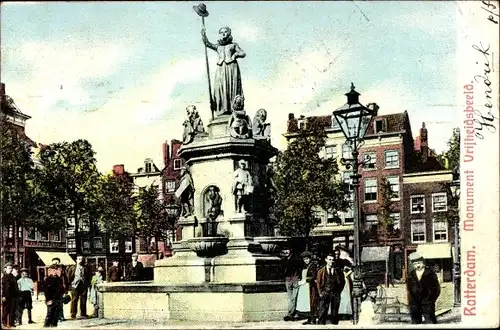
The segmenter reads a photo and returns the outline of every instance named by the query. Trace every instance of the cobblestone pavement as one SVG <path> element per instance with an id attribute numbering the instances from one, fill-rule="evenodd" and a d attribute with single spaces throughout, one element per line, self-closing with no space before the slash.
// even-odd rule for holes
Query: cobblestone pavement
<path id="1" fill-rule="evenodd" d="M 115 320 L 90 318 L 84 319 L 69 320 L 59 323 L 58 328 L 63 329 L 202 329 L 300 329 L 323 328 L 331 329 L 336 328 L 353 328 L 352 321 L 341 321 L 339 325 L 333 325 L 329 324 L 320 326 L 302 325 L 302 321 L 294 321 L 290 322 L 280 321 L 238 323 L 225 323 L 215 322 L 205 323 L 176 321 L 160 322 L 156 322 L 148 320 L 132 321 L 128 320 Z M 24 324 L 15 328 L 17 329 L 39 329 L 43 327 L 46 309 L 42 295 L 39 300 L 34 300 L 33 305 L 33 320 L 37 323 L 33 324 L 27 324 L 27 318 L 26 311 L 24 314 Z M 450 308 L 440 310 L 446 312 L 438 316 L 438 322 L 443 326 L 438 327 L 456 327 L 456 323 L 460 323 L 460 310 L 451 307 L 453 301 L 443 297 L 442 306 L 450 306 Z M 400 328 L 409 326 L 409 321 L 405 318 L 406 322 L 385 322 L 381 324 L 374 325 L 374 328 Z M 396 288 L 388 288 L 388 296 L 396 295 L 401 298 L 401 302 L 406 303 L 404 285 L 396 285 Z M 69 318 L 69 303 L 65 307 L 65 316 Z M 93 308 L 89 302 L 87 308 L 89 315 L 93 312 Z M 447 291 L 446 284 L 443 291 Z M 454 289 L 451 285 L 451 291 Z"/>

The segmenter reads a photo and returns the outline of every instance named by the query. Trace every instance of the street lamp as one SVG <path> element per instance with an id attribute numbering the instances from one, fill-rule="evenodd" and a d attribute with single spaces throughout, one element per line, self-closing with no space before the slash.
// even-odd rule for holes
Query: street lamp
<path id="1" fill-rule="evenodd" d="M 169 202 L 165 205 L 165 210 L 169 221 L 172 225 L 172 238 L 171 242 L 175 241 L 175 223 L 177 220 L 180 214 L 181 208 L 179 205 L 174 202 L 173 198 L 170 198 Z"/>
<path id="2" fill-rule="evenodd" d="M 353 290 L 354 304 L 353 323 L 358 324 L 361 301 L 363 293 L 363 283 L 361 273 L 360 241 L 359 198 L 359 187 L 361 175 L 358 174 L 358 169 L 364 162 L 359 163 L 358 156 L 359 154 L 358 149 L 362 146 L 364 136 L 372 118 L 376 114 L 376 110 L 368 108 L 359 103 L 359 93 L 355 91 L 355 87 L 352 82 L 350 92 L 346 93 L 347 99 L 347 103 L 334 111 L 333 114 L 342 131 L 345 136 L 347 145 L 351 146 L 352 154 L 352 159 L 341 159 L 341 163 L 348 169 L 353 168 L 352 183 L 354 190 L 354 196 L 353 200 L 354 210 L 354 271 Z"/>
<path id="3" fill-rule="evenodd" d="M 458 168 L 454 168 L 452 182 L 447 185 L 448 194 L 450 197 L 450 204 L 453 218 L 454 232 L 454 250 L 455 254 L 453 271 L 454 291 L 454 307 L 460 307 L 461 303 L 461 298 L 460 285 L 461 281 L 460 268 L 460 240 L 459 238 L 460 234 L 459 230 L 460 220 L 460 216 L 459 212 L 460 208 L 460 173 Z"/>

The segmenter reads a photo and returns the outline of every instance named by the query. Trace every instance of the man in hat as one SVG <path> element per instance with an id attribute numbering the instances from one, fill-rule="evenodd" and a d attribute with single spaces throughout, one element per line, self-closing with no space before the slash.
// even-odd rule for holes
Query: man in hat
<path id="1" fill-rule="evenodd" d="M 127 265 L 126 272 L 127 279 L 130 281 L 139 281 L 143 280 L 143 265 L 142 263 L 138 261 L 138 255 L 139 254 L 136 253 L 132 254 L 132 261 Z"/>
<path id="2" fill-rule="evenodd" d="M 301 256 L 306 267 L 305 271 L 304 269 L 302 279 L 299 283 L 302 285 L 308 285 L 309 289 L 308 291 L 309 313 L 308 319 L 303 324 L 317 324 L 318 310 L 319 294 L 317 290 L 316 278 L 318 270 L 321 268 L 313 253 L 308 251 L 304 251 Z M 300 291 L 299 294 L 300 297 Z"/>
<path id="3" fill-rule="evenodd" d="M 19 324 L 20 312 L 20 307 L 19 309 L 20 301 L 20 292 L 17 285 L 17 282 L 21 277 L 19 269 L 19 265 L 15 264 L 12 267 L 12 274 L 14 277 L 16 284 L 16 289 L 17 291 L 15 300 L 14 305 L 14 325 L 15 325 Z"/>
<path id="4" fill-rule="evenodd" d="M 72 319 L 76 318 L 77 311 L 78 301 L 80 301 L 80 316 L 83 318 L 87 318 L 87 308 L 86 308 L 88 289 L 90 285 L 91 275 L 89 268 L 83 262 L 83 256 L 78 255 L 76 261 L 76 265 L 71 265 L 68 269 L 68 281 L 70 285 L 71 289 L 71 306 L 70 313 Z"/>
<path id="5" fill-rule="evenodd" d="M 62 297 L 68 293 L 69 289 L 69 281 L 64 269 L 60 259 L 61 258 L 55 257 L 52 260 L 52 264 L 57 266 L 57 274 L 61 279 L 61 285 Z M 64 304 L 63 299 L 61 299 L 55 302 L 57 306 L 58 309 L 56 313 L 59 321 L 65 321 L 64 314 Z"/>
<path id="6" fill-rule="evenodd" d="M 328 253 L 325 259 L 326 265 L 319 270 L 316 278 L 316 282 L 320 298 L 319 311 L 319 324 L 326 324 L 326 320 L 329 308 L 331 308 L 331 319 L 332 324 L 339 324 L 339 315 L 340 299 L 341 293 L 344 288 L 346 282 L 343 271 L 340 265 L 335 263 L 335 252 L 333 252 Z"/>
<path id="7" fill-rule="evenodd" d="M 4 328 L 14 327 L 14 312 L 15 304 L 17 297 L 18 289 L 16 281 L 14 276 L 12 273 L 12 263 L 6 263 L 4 267 L 4 273 L 2 279 L 2 283 L 1 287 L 2 291 L 2 324 Z"/>
<path id="8" fill-rule="evenodd" d="M 19 325 L 22 325 L 22 318 L 24 309 L 27 309 L 28 317 L 28 323 L 30 324 L 34 323 L 32 319 L 32 296 L 34 289 L 34 284 L 31 278 L 28 277 L 28 270 L 25 268 L 21 268 L 21 278 L 17 282 L 18 288 L 20 292 L 19 309 L 19 314 L 18 321 Z"/>
<path id="9" fill-rule="evenodd" d="M 436 273 L 431 269 L 425 265 L 424 258 L 415 252 L 415 253 L 410 254 L 409 258 L 413 269 L 409 273 L 406 283 L 408 303 L 411 317 L 412 324 L 422 324 L 422 316 L 424 319 L 424 323 L 429 323 L 436 324 L 437 322 L 435 314 L 435 303 L 440 294 L 440 285 Z"/>
<path id="10" fill-rule="evenodd" d="M 302 260 L 293 253 L 292 252 L 291 248 L 288 244 L 282 251 L 282 266 L 284 270 L 285 283 L 287 292 L 288 304 L 288 312 L 284 319 L 286 321 L 290 321 L 295 319 L 299 316 L 296 309 L 297 307 L 297 300 L 299 288 L 299 282 L 301 278 L 302 265 Z"/>

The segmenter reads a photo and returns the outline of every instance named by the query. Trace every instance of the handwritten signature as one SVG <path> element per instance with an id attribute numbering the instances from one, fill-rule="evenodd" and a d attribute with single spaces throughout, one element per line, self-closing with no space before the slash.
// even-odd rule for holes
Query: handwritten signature
<path id="1" fill-rule="evenodd" d="M 477 83 L 482 81 L 485 87 L 485 102 L 484 106 L 487 110 L 486 115 L 479 110 L 475 109 L 474 114 L 478 117 L 474 119 L 475 124 L 475 134 L 479 139 L 484 139 L 483 135 L 480 131 L 484 129 L 491 133 L 495 133 L 497 129 L 494 123 L 495 119 L 499 119 L 492 112 L 493 107 L 492 98 L 491 94 L 492 94 L 491 82 L 489 78 L 489 74 L 491 73 L 490 60 L 490 45 L 484 46 L 482 42 L 480 42 L 479 45 L 473 45 L 472 48 L 482 54 L 484 58 L 483 73 L 482 75 L 480 74 L 474 76 L 474 79 Z M 476 64 L 480 64 L 477 61 Z"/>
<path id="2" fill-rule="evenodd" d="M 499 14 L 492 11 L 497 9 L 497 7 L 489 1 L 482 1 L 482 4 L 486 6 L 487 7 L 481 7 L 481 8 L 489 13 L 487 19 L 489 21 L 495 24 L 498 24 L 498 20 Z"/>

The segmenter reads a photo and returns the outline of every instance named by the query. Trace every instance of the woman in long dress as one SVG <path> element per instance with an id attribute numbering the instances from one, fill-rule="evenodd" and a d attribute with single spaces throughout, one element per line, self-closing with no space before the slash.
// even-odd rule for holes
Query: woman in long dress
<path id="1" fill-rule="evenodd" d="M 297 305 L 296 310 L 301 314 L 310 314 L 311 310 L 310 309 L 310 292 L 309 285 L 306 280 L 307 278 L 307 274 L 311 259 L 309 252 L 304 252 L 301 256 L 303 257 L 304 265 L 305 266 L 301 274 L 301 279 L 299 282 L 299 289 L 297 299 Z"/>
<path id="2" fill-rule="evenodd" d="M 97 290 L 97 285 L 103 283 L 103 274 L 104 270 L 102 267 L 98 267 L 98 268 L 95 273 L 91 280 L 90 295 L 89 297 L 90 301 L 94 308 L 93 315 L 91 316 L 95 317 L 98 317 L 100 295 L 98 291 Z"/>
<path id="3" fill-rule="evenodd" d="M 215 73 L 213 92 L 215 107 L 214 111 L 216 115 L 229 114 L 232 112 L 232 106 L 234 99 L 237 95 L 244 96 L 242 86 L 240 69 L 236 58 L 244 58 L 247 54 L 240 48 L 238 44 L 233 42 L 233 38 L 229 27 L 223 27 L 218 30 L 220 37 L 217 44 L 210 43 L 206 36 L 205 29 L 202 30 L 202 36 L 204 44 L 209 48 L 217 52 L 219 56 Z"/>
<path id="4" fill-rule="evenodd" d="M 345 285 L 341 293 L 339 310 L 339 314 L 342 318 L 346 319 L 350 319 L 353 314 L 353 301 L 352 296 L 353 276 L 353 272 L 352 267 L 353 261 L 348 252 L 343 248 L 339 246 L 336 250 L 338 257 L 341 262 L 343 268 L 345 279 Z"/>

